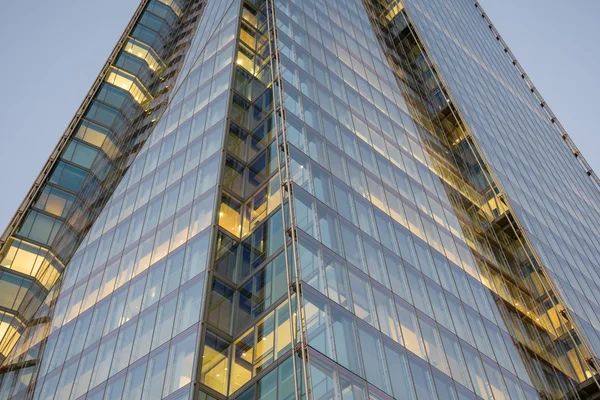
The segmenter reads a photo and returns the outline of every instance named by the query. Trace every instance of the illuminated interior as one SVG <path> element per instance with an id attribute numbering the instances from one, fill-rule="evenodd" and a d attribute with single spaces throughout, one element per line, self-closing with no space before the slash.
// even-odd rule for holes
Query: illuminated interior
<path id="1" fill-rule="evenodd" d="M 232 395 L 253 377 L 289 350 L 291 342 L 290 321 L 287 300 L 265 316 L 252 327 L 241 335 L 232 345 L 228 345 L 225 341 L 208 332 L 202 360 L 202 367 L 201 382 L 224 395 Z"/>
<path id="2" fill-rule="evenodd" d="M 141 83 L 138 78 L 131 74 L 113 66 L 107 76 L 105 80 L 110 83 L 124 90 L 128 91 L 136 102 L 143 105 L 153 99 L 149 92 Z"/>
<path id="3" fill-rule="evenodd" d="M 124 51 L 128 52 L 144 60 L 147 64 L 150 69 L 155 72 L 164 69 L 164 65 L 160 59 L 160 58 L 152 48 L 146 44 L 134 38 L 129 38 L 126 44 L 125 43 Z"/>

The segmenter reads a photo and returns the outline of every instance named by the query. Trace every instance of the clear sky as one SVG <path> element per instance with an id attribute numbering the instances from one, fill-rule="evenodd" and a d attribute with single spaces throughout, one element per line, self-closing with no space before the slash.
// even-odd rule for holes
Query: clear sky
<path id="1" fill-rule="evenodd" d="M 3 5 L 0 15 L 0 33 L 3 55 L 0 65 L 0 197 L 0 232 L 4 229 L 74 114 L 137 6 L 140 0 L 34 0 L 30 1 L 10 1 Z M 597 18 L 600 13 L 600 1 L 596 0 L 480 0 L 482 5 L 531 78 L 596 171 L 600 173 L 599 135 L 596 121 L 600 112 L 600 79 L 597 71 L 600 63 L 600 25 Z"/>

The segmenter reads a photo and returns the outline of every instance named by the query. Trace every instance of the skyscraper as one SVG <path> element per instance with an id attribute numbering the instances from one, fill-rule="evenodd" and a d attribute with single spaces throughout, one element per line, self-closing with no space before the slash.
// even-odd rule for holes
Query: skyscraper
<path id="1" fill-rule="evenodd" d="M 143 0 L 75 117 L 1 239 L 0 266 L 0 399 L 419 399 L 584 399 L 599 395 L 600 341 L 600 182 L 475 0 Z"/>

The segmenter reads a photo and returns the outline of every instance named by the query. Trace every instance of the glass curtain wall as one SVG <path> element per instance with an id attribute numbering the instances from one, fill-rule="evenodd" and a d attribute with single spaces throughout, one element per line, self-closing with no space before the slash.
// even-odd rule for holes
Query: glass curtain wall
<path id="1" fill-rule="evenodd" d="M 220 192 L 217 199 L 218 224 L 215 234 L 213 261 L 209 270 L 201 350 L 202 354 L 199 377 L 200 388 L 216 398 L 230 397 L 272 399 L 294 399 L 302 393 L 296 382 L 302 370 L 299 358 L 291 357 L 298 317 L 295 297 L 288 291 L 292 248 L 289 233 L 289 193 L 281 189 L 286 177 L 281 149 L 281 107 L 277 84 L 277 62 L 272 58 L 274 51 L 270 2 L 262 0 L 246 1 L 239 3 L 240 20 L 233 78 L 232 94 L 225 145 L 224 162 L 220 176 Z"/>
<path id="2" fill-rule="evenodd" d="M 285 114 L 293 186 L 294 222 L 297 233 L 306 332 L 308 339 L 312 395 L 317 398 L 517 398 L 562 397 L 573 392 L 576 384 L 592 375 L 585 354 L 563 330 L 565 325 L 556 320 L 559 311 L 549 293 L 535 287 L 537 275 L 527 272 L 529 256 L 507 225 L 506 207 L 489 186 L 487 173 L 466 137 L 459 135 L 461 120 L 444 118 L 439 111 L 450 112 L 449 105 L 440 106 L 441 93 L 434 97 L 433 76 L 402 16 L 399 2 L 321 1 L 277 1 L 277 24 Z"/>
<path id="3" fill-rule="evenodd" d="M 78 245 L 87 233 L 151 130 L 157 114 L 163 111 L 163 99 L 168 91 L 169 76 L 178 68 L 178 62 L 170 62 L 168 69 L 165 63 L 171 56 L 177 43 L 173 38 L 175 33 L 191 29 L 182 12 L 184 5 L 192 14 L 198 7 L 184 2 L 151 0 L 142 2 L 108 60 L 14 219 L 5 232 L 3 247 L 0 253 L 0 267 L 3 271 L 2 298 L 3 315 L 0 332 L 0 345 L 3 363 L 0 368 L 0 397 L 5 398 L 16 394 L 29 384 L 36 368 L 37 361 L 50 329 L 50 317 L 64 270 Z"/>
<path id="4" fill-rule="evenodd" d="M 115 192 L 68 266 L 54 308 L 50 330 L 33 390 L 34 399 L 118 399 L 187 398 L 192 391 L 197 355 L 206 266 L 212 235 L 218 172 L 221 166 L 226 112 L 229 101 L 236 30 L 238 11 L 231 2 L 209 1 L 204 7 L 193 44 L 195 57 L 176 92 L 170 96 L 167 107 Z"/>
<path id="5" fill-rule="evenodd" d="M 459 0 L 455 9 L 440 1 L 352 0 L 205 0 L 192 13 L 179 1 L 151 0 L 101 83 L 107 100 L 117 88 L 151 122 L 132 144 L 137 154 L 113 193 L 67 263 L 65 273 L 34 319 L 41 324 L 27 331 L 10 360 L 21 367 L 4 371 L 0 399 L 241 399 L 245 400 L 290 399 L 578 399 L 578 385 L 594 375 L 592 352 L 597 328 L 593 264 L 596 227 L 590 222 L 568 227 L 573 216 L 595 216 L 590 189 L 570 162 L 559 175 L 586 203 L 576 207 L 563 190 L 541 197 L 556 182 L 537 168 L 528 179 L 508 180 L 540 155 L 527 147 L 542 137 L 560 160 L 566 159 L 560 138 L 548 139 L 553 128 L 500 58 L 471 0 Z M 80 162 L 86 137 L 97 138 L 91 121 L 84 120 L 78 138 L 62 154 L 65 165 Z M 187 20 L 167 59 L 160 50 L 176 17 Z M 56 209 L 54 186 L 50 185 L 38 203 Z M 538 133 L 530 140 L 513 131 L 525 122 Z M 35 219 L 22 227 L 39 234 Z M 166 78 L 162 84 L 153 83 L 154 73 Z M 566 243 L 575 231 L 579 244 Z M 525 195 L 525 189 L 534 179 L 537 185 Z M 504 118 L 507 128 L 493 129 Z M 517 139 L 528 144 L 515 150 Z"/>
<path id="6" fill-rule="evenodd" d="M 537 96 L 537 91 L 500 40 L 479 4 L 471 0 L 461 0 L 452 5 L 442 1 L 409 0 L 405 4 L 415 25 L 446 83 L 472 134 L 476 139 L 530 243 L 535 250 L 537 263 L 533 268 L 542 268 L 549 281 L 552 295 L 560 297 L 568 309 L 560 319 L 568 325 L 572 323 L 579 329 L 574 335 L 583 335 L 594 353 L 597 367 L 600 354 L 600 233 L 599 228 L 600 214 L 597 205 L 600 200 L 600 192 L 586 169 L 582 168 L 579 158 L 565 143 L 565 132 L 560 129 L 554 115 L 547 112 L 547 104 Z"/>

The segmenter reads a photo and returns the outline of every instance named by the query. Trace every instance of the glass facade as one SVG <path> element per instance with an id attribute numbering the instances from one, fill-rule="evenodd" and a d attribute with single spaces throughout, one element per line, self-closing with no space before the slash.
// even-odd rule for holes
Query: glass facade
<path id="1" fill-rule="evenodd" d="M 3 237 L 0 277 L 2 304 L 0 399 L 416 399 L 546 399 L 587 398 L 597 391 L 600 319 L 596 284 L 600 284 L 597 247 L 598 189 L 566 145 L 554 115 L 548 115 L 478 4 L 470 0 L 284 0 L 144 0 L 98 80 L 30 196 Z M 102 169 L 98 165 L 109 156 L 118 160 Z"/>

